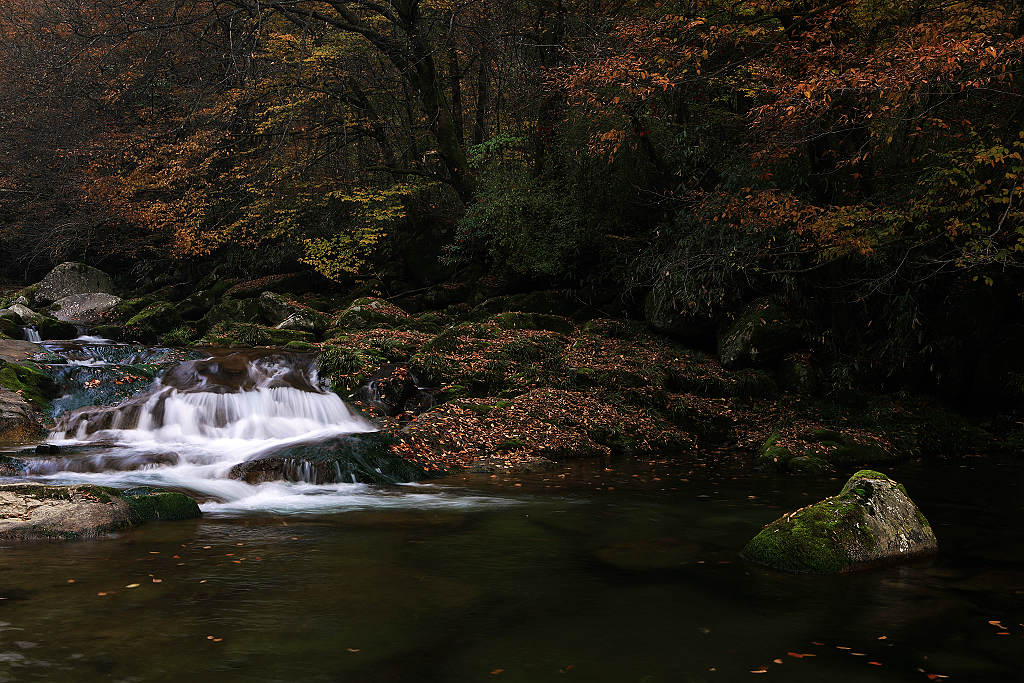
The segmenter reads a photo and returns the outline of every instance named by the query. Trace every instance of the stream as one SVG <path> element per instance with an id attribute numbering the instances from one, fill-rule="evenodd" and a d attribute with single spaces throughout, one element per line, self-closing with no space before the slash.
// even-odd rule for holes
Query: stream
<path id="1" fill-rule="evenodd" d="M 785 681 L 1018 681 L 1024 662 L 1024 557 L 1021 520 L 1024 467 L 1020 461 L 992 458 L 903 464 L 885 470 L 903 483 L 931 521 L 941 544 L 937 558 L 842 576 L 793 576 L 748 565 L 736 553 L 767 521 L 836 492 L 843 481 L 752 472 L 743 454 L 700 453 L 573 462 L 551 472 L 518 476 L 462 475 L 420 484 L 327 482 L 320 475 L 251 484 L 229 478 L 232 467 L 275 448 L 372 433 L 373 427 L 320 385 L 311 358 L 254 351 L 203 355 L 111 344 L 89 338 L 46 345 L 64 397 L 55 402 L 59 428 L 48 440 L 59 452 L 35 456 L 27 479 L 55 483 L 87 482 L 122 487 L 151 484 L 186 491 L 201 500 L 202 520 L 153 523 L 102 541 L 4 546 L 0 560 L 0 681 L 580 681 L 615 682 L 780 680 Z M 111 407 L 75 412 L 98 398 Z"/>

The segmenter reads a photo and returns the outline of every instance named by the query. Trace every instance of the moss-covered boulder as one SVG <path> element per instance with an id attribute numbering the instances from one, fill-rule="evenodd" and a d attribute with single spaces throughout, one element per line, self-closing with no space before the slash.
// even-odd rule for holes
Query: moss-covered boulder
<path id="1" fill-rule="evenodd" d="M 251 323 L 238 323 L 222 322 L 213 326 L 202 339 L 201 343 L 208 345 L 230 347 L 285 346 L 295 341 L 308 343 L 314 340 L 312 333 L 299 330 L 286 330 L 273 328 Z"/>
<path id="2" fill-rule="evenodd" d="M 799 344 L 801 337 L 800 327 L 783 307 L 771 299 L 763 298 L 753 302 L 744 309 L 737 319 L 724 330 L 719 339 L 718 348 L 719 356 L 723 366 L 730 368 L 775 361 Z"/>
<path id="3" fill-rule="evenodd" d="M 264 322 L 278 329 L 293 330 L 301 330 L 311 332 L 321 332 L 329 326 L 326 316 L 311 308 L 287 297 L 273 292 L 265 291 L 260 296 L 258 302 L 259 311 Z"/>
<path id="4" fill-rule="evenodd" d="M 65 262 L 55 267 L 50 273 L 45 276 L 33 294 L 33 301 L 37 304 L 49 304 L 61 298 L 77 294 L 98 293 L 114 293 L 113 284 L 109 276 L 102 271 L 82 263 L 74 262 Z"/>
<path id="5" fill-rule="evenodd" d="M 43 316 L 35 322 L 35 327 L 39 334 L 41 339 L 51 340 L 66 339 L 72 339 L 78 336 L 78 329 L 74 324 L 56 319 L 48 316 Z"/>
<path id="6" fill-rule="evenodd" d="M 27 483 L 0 485 L 0 541 L 71 540 L 99 537 L 136 526 L 151 520 L 180 520 L 200 517 L 201 512 L 195 500 L 183 494 L 147 488 L 124 490 L 92 485 L 54 486 Z"/>
<path id="7" fill-rule="evenodd" d="M 181 324 L 181 320 L 176 307 L 173 303 L 166 301 L 159 301 L 148 306 L 128 320 L 125 326 L 125 333 L 133 339 L 145 342 L 156 342 L 163 333 L 168 332 Z"/>
<path id="8" fill-rule="evenodd" d="M 741 555 L 748 560 L 779 570 L 809 573 L 841 573 L 884 563 L 898 562 L 936 552 L 937 543 L 933 530 L 925 517 L 908 495 L 904 487 L 883 474 L 872 470 L 861 470 L 851 476 L 838 495 L 785 515 L 769 524 L 746 545 Z"/>
<path id="9" fill-rule="evenodd" d="M 242 299 L 225 297 L 215 304 L 202 319 L 209 328 L 219 323 L 256 323 L 259 319 L 259 307 L 257 299 Z"/>
<path id="10" fill-rule="evenodd" d="M 56 387 L 50 376 L 35 367 L 0 360 L 0 386 L 16 393 L 26 400 L 32 402 L 37 409 L 44 410 L 49 409 L 49 399 L 55 395 Z"/>
<path id="11" fill-rule="evenodd" d="M 397 306 L 385 300 L 371 297 L 364 297 L 355 300 L 331 322 L 331 328 L 341 332 L 379 327 L 398 327 L 406 324 L 413 320 L 412 316 Z"/>

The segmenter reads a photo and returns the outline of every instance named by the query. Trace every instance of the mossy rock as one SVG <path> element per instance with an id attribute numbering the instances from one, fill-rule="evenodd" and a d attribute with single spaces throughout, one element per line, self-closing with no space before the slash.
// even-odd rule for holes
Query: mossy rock
<path id="1" fill-rule="evenodd" d="M 110 312 L 111 319 L 119 321 L 128 321 L 147 307 L 159 301 L 155 296 L 146 296 L 123 300 L 114 307 Z"/>
<path id="2" fill-rule="evenodd" d="M 163 335 L 162 339 L 162 343 L 168 346 L 175 347 L 184 347 L 194 345 L 200 336 L 197 329 L 190 325 L 186 324 L 175 328 Z"/>
<path id="3" fill-rule="evenodd" d="M 749 304 L 735 321 L 727 327 L 719 338 L 718 349 L 720 359 L 723 367 L 732 368 L 774 361 L 798 344 L 801 338 L 801 331 L 799 326 L 782 306 L 770 298 L 761 298 Z"/>
<path id="4" fill-rule="evenodd" d="M 496 314 L 511 312 L 550 314 L 558 316 L 573 317 L 578 315 L 585 307 L 572 292 L 565 290 L 548 290 L 500 296 L 488 299 L 474 307 L 470 315 L 472 319 L 482 320 Z"/>
<path id="5" fill-rule="evenodd" d="M 881 473 L 862 469 L 850 477 L 839 494 L 781 517 L 768 525 L 747 544 L 742 553 L 745 559 L 779 570 L 806 573 L 841 573 L 885 563 L 902 561 L 936 552 L 937 546 L 936 538 L 928 521 L 907 494 L 905 488 Z"/>
<path id="6" fill-rule="evenodd" d="M 184 494 L 146 487 L 140 487 L 119 492 L 120 497 L 129 503 L 135 516 L 135 523 L 158 520 L 163 521 L 171 521 L 198 518 L 202 514 L 196 500 Z"/>
<path id="7" fill-rule="evenodd" d="M 371 297 L 362 297 L 354 301 L 331 322 L 332 329 L 347 331 L 377 328 L 395 328 L 407 325 L 414 320 L 410 315 L 397 306 L 382 299 Z"/>
<path id="8" fill-rule="evenodd" d="M 681 367 L 667 368 L 666 373 L 666 387 L 674 392 L 688 393 L 711 398 L 732 398 L 749 399 L 770 397 L 778 394 L 778 386 L 773 376 L 765 370 L 749 368 L 734 370 L 725 370 L 710 362 L 701 363 L 698 359 L 684 363 Z"/>
<path id="9" fill-rule="evenodd" d="M 36 484 L 0 484 L 0 509 L 17 510 L 20 514 L 0 514 L 0 539 L 7 541 L 73 540 L 102 537 L 153 520 L 180 520 L 200 517 L 201 512 L 196 501 L 183 494 L 147 488 L 124 491 L 113 488 L 91 485 L 55 486 Z"/>
<path id="10" fill-rule="evenodd" d="M 289 350 L 302 352 L 311 350 L 315 348 L 314 345 L 308 342 L 299 340 L 294 340 L 285 344 L 285 348 Z"/>
<path id="11" fill-rule="evenodd" d="M 285 347 L 288 343 L 297 341 L 310 343 L 315 339 L 310 332 L 295 330 L 281 330 L 250 323 L 240 323 L 222 322 L 213 326 L 202 340 L 203 344 L 218 346 L 237 347 L 277 346 Z"/>
<path id="12" fill-rule="evenodd" d="M 247 299 L 229 298 L 225 297 L 212 307 L 208 313 L 204 316 L 203 321 L 206 325 L 212 327 L 220 323 L 253 323 L 259 319 L 259 307 L 257 299 Z"/>
<path id="13" fill-rule="evenodd" d="M 42 339 L 56 340 L 57 339 L 72 339 L 78 336 L 78 328 L 73 324 L 66 322 L 47 316 L 42 316 L 34 322 L 36 328 Z"/>
<path id="14" fill-rule="evenodd" d="M 125 323 L 125 331 L 127 335 L 137 340 L 149 343 L 157 341 L 162 334 L 179 326 L 182 322 L 175 305 L 167 301 L 160 301 L 149 305 Z"/>
<path id="15" fill-rule="evenodd" d="M 19 320 L 17 320 L 15 315 L 0 316 L 0 334 L 1 334 L 8 338 L 18 339 L 22 337 L 22 327 Z"/>
<path id="16" fill-rule="evenodd" d="M 51 407 L 49 399 L 54 397 L 56 392 L 56 386 L 49 375 L 36 368 L 0 360 L 0 386 L 19 393 L 36 406 L 36 408 L 47 413 Z"/>

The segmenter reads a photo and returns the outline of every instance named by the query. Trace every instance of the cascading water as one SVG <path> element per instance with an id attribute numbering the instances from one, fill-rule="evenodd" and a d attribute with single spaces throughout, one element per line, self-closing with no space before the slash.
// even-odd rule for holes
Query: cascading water
<path id="1" fill-rule="evenodd" d="M 364 484 L 350 483 L 352 475 L 333 464 L 319 468 L 306 461 L 284 460 L 273 481 L 239 475 L 239 470 L 270 454 L 303 449 L 320 453 L 372 436 L 377 428 L 320 386 L 314 361 L 308 355 L 239 352 L 172 364 L 153 382 L 149 389 L 114 405 L 91 405 L 62 413 L 49 440 L 54 452 L 28 459 L 28 477 L 63 483 L 85 482 L 122 487 L 144 485 L 178 489 L 199 497 L 206 512 L 272 511 L 280 513 L 399 504 L 452 504 L 447 497 L 422 493 L 385 494 Z M 104 385 L 114 385 L 174 355 L 172 350 L 100 344 L 81 339 L 71 344 L 47 346 L 65 362 L 48 366 L 53 373 L 101 391 Z M 364 470 L 375 463 L 359 461 Z M 457 505 L 472 502 L 458 498 Z"/>
<path id="2" fill-rule="evenodd" d="M 35 327 L 29 326 L 22 329 L 25 337 L 25 340 L 30 342 L 37 343 L 42 342 L 41 337 L 39 333 Z"/>

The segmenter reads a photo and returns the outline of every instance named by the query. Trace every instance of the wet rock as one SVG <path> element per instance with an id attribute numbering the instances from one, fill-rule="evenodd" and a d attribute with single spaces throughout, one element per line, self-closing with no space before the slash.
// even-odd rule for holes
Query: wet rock
<path id="1" fill-rule="evenodd" d="M 327 326 L 327 319 L 321 313 L 279 294 L 267 291 L 261 294 L 258 304 L 261 316 L 266 322 L 277 329 L 288 330 L 302 330 L 310 332 L 323 331 Z"/>
<path id="2" fill-rule="evenodd" d="M 0 541 L 69 540 L 98 537 L 137 526 L 151 520 L 180 520 L 200 517 L 201 513 L 195 500 L 183 494 L 148 488 L 139 488 L 126 491 L 93 485 L 53 486 L 26 483 L 20 484 L 0 485 Z"/>
<path id="3" fill-rule="evenodd" d="M 27 469 L 27 463 L 22 459 L 6 455 L 0 455 L 0 476 L 11 477 L 19 476 L 25 473 Z"/>
<path id="4" fill-rule="evenodd" d="M 114 291 L 113 284 L 109 276 L 102 271 L 82 263 L 72 262 L 66 262 L 55 267 L 40 283 L 33 296 L 33 301 L 37 304 L 50 304 L 62 298 L 77 294 L 100 293 L 110 293 Z"/>
<path id="5" fill-rule="evenodd" d="M 731 368 L 757 364 L 776 360 L 800 342 L 800 328 L 785 309 L 771 299 L 763 298 L 749 304 L 735 321 L 729 325 L 719 339 L 718 350 L 722 365 L 727 368 Z"/>
<path id="6" fill-rule="evenodd" d="M 382 433 L 369 433 L 338 436 L 323 441 L 297 444 L 272 449 L 256 455 L 247 461 L 234 466 L 228 476 L 254 484 L 269 481 L 300 481 L 319 484 L 328 483 L 355 483 L 388 484 L 422 480 L 426 476 L 422 468 L 408 462 L 390 450 L 395 438 Z"/>
<path id="7" fill-rule="evenodd" d="M 54 317 L 58 320 L 66 322 L 76 322 L 84 324 L 93 324 L 100 321 L 104 313 L 110 311 L 122 301 L 120 297 L 107 293 L 85 293 L 68 296 L 57 300 L 54 304 Z"/>
<path id="8" fill-rule="evenodd" d="M 811 573 L 841 573 L 884 563 L 897 562 L 933 553 L 937 550 L 937 542 L 930 524 L 908 495 L 904 487 L 883 474 L 870 470 L 861 470 L 851 477 L 838 495 L 788 514 L 769 524 L 747 544 L 742 553 L 746 559 L 773 568 L 787 571 Z"/>
<path id="9" fill-rule="evenodd" d="M 0 386 L 0 441 L 25 441 L 41 436 L 42 428 L 40 416 L 29 402 L 21 395 L 9 389 Z"/>

